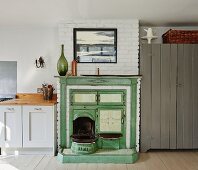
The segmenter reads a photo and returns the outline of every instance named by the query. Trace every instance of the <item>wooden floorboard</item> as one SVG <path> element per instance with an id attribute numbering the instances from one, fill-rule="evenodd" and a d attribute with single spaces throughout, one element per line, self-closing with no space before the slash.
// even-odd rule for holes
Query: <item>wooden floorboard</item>
<path id="1" fill-rule="evenodd" d="M 35 168 L 35 170 L 42 170 L 46 168 L 44 167 L 48 167 L 46 166 L 50 163 L 48 162 L 53 158 L 50 156 L 44 156 L 40 161 L 40 162 Z"/>
<path id="2" fill-rule="evenodd" d="M 46 167 L 43 169 L 50 170 L 67 170 L 68 168 L 67 169 L 67 164 L 65 164 L 65 165 L 57 161 L 56 157 L 51 157 L 51 158 L 48 163 Z"/>
<path id="3" fill-rule="evenodd" d="M 39 170 L 198 170 L 198 152 L 188 151 L 180 152 L 182 151 L 174 152 L 169 152 L 166 151 L 162 152 L 153 152 L 141 153 L 139 159 L 136 163 L 132 164 L 97 164 L 89 163 L 91 164 L 83 163 L 77 164 L 71 163 L 67 163 L 63 164 L 57 161 L 56 157 L 54 157 L 43 155 L 39 155 L 35 156 L 31 155 L 9 156 L 0 156 L 0 170 L 34 170 L 32 169 Z"/>
<path id="4" fill-rule="evenodd" d="M 36 156 L 32 158 L 28 164 L 26 164 L 26 166 L 21 169 L 27 170 L 26 169 L 30 170 L 34 170 L 42 161 L 42 160 L 44 157 L 44 155 L 40 156 Z"/>

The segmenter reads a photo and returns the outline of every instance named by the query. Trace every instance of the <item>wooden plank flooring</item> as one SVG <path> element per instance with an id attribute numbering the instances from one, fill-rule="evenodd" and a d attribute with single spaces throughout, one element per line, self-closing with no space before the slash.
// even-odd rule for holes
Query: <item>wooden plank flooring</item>
<path id="1" fill-rule="evenodd" d="M 198 151 L 192 151 L 164 152 L 154 152 L 140 153 L 140 158 L 137 163 L 131 164 L 89 164 L 85 163 L 77 164 L 63 164 L 58 162 L 55 157 L 43 155 L 34 156 L 30 155 L 10 156 L 0 156 L 0 170 L 34 170 L 32 169 L 39 170 L 198 170 Z"/>

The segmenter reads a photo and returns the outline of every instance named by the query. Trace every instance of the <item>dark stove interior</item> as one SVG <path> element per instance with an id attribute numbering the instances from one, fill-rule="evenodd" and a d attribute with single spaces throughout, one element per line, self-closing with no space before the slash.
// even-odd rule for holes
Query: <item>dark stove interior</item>
<path id="1" fill-rule="evenodd" d="M 73 135 L 71 135 L 73 141 L 76 142 L 81 143 L 85 143 L 94 142 L 96 140 L 95 131 L 95 121 L 94 121 L 88 117 L 81 117 L 77 118 L 77 119 L 73 121 Z"/>

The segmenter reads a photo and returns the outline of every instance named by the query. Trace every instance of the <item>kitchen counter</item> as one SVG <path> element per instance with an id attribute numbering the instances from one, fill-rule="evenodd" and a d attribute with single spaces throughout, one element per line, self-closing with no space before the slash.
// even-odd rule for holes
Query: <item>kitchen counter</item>
<path id="1" fill-rule="evenodd" d="M 57 102 L 57 96 L 58 95 L 54 94 L 52 100 L 45 100 L 44 101 L 43 96 L 42 94 L 32 93 L 21 93 L 16 95 L 16 99 L 9 100 L 1 102 L 0 101 L 0 105 L 35 105 L 50 106 L 55 105 Z"/>

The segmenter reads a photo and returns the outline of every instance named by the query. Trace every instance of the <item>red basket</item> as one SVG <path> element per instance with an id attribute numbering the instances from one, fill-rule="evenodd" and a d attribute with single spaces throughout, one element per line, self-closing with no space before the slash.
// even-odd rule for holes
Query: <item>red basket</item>
<path id="1" fill-rule="evenodd" d="M 162 35 L 163 41 L 163 43 L 181 44 L 198 44 L 198 30 L 173 30 L 171 29 L 169 30 L 165 33 Z"/>

